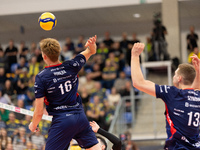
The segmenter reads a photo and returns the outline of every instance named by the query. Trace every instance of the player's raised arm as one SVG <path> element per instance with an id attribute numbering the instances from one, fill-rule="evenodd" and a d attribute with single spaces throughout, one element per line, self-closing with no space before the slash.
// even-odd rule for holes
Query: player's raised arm
<path id="1" fill-rule="evenodd" d="M 80 53 L 85 56 L 86 60 L 87 61 L 90 57 L 92 55 L 96 53 L 97 45 L 96 47 L 96 42 L 97 36 L 96 35 L 93 37 L 89 38 L 85 45 L 86 48 L 87 49 Z"/>
<path id="2" fill-rule="evenodd" d="M 200 59 L 196 56 L 198 55 L 194 55 L 190 57 L 192 58 L 192 63 L 195 69 L 196 73 L 196 75 L 192 85 L 192 88 L 200 90 Z"/>
<path id="3" fill-rule="evenodd" d="M 151 82 L 152 81 L 145 80 L 140 67 L 139 56 L 142 52 L 144 49 L 145 45 L 142 43 L 135 43 L 132 49 L 131 64 L 131 76 L 133 84 L 133 86 L 139 90 L 144 92 L 150 95 L 155 96 L 156 96 L 155 87 L 155 83 Z"/>

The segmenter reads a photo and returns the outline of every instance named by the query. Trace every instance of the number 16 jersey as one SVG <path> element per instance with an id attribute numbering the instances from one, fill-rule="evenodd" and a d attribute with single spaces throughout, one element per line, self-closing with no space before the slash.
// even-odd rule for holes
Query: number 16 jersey
<path id="1" fill-rule="evenodd" d="M 47 110 L 50 116 L 51 115 L 55 115 L 59 113 L 66 112 L 72 113 L 74 112 L 83 111 L 81 99 L 77 92 L 78 86 L 78 73 L 86 61 L 85 57 L 81 54 L 80 54 L 75 57 L 75 58 L 56 65 L 45 67 L 37 76 L 36 74 L 34 89 L 35 87 L 35 97 L 38 98 L 45 97 L 45 102 Z"/>

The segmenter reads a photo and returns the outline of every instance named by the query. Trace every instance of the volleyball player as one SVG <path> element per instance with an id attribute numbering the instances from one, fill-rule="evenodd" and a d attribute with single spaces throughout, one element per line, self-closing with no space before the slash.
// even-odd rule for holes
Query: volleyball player
<path id="1" fill-rule="evenodd" d="M 180 64 L 177 69 L 173 78 L 173 82 L 174 86 L 158 85 L 150 81 L 144 79 L 142 72 L 140 67 L 139 56 L 142 52 L 144 48 L 144 44 L 140 43 L 135 43 L 132 49 L 131 68 L 131 74 L 133 85 L 136 88 L 150 95 L 160 98 L 164 101 L 166 108 L 165 114 L 166 116 L 166 127 L 167 137 L 164 148 L 167 150 L 200 150 L 199 132 L 200 110 L 200 93 L 198 89 L 200 89 L 199 84 L 199 67 L 194 67 L 189 64 Z M 195 57 L 193 60 L 195 61 Z"/>
<path id="2" fill-rule="evenodd" d="M 53 116 L 52 122 L 51 126 L 49 130 L 48 137 L 45 149 L 48 150 L 62 150 L 67 149 L 72 138 L 78 142 L 79 146 L 88 150 L 100 150 L 100 146 L 94 134 L 84 113 L 80 96 L 77 92 L 78 86 L 78 73 L 82 67 L 90 57 L 92 55 L 96 53 L 96 35 L 88 40 L 85 46 L 88 47 L 84 51 L 77 55 L 74 59 L 61 63 L 58 59 L 61 49 L 60 45 L 58 41 L 50 38 L 44 39 L 40 42 L 40 47 L 42 52 L 42 56 L 44 61 L 47 65 L 37 76 L 36 74 L 34 89 L 35 87 L 35 96 L 36 98 L 35 109 L 32 122 L 30 123 L 29 128 L 32 132 L 36 131 L 38 123 L 39 123 L 42 117 L 43 113 L 44 101 L 45 103 L 48 114 Z"/>

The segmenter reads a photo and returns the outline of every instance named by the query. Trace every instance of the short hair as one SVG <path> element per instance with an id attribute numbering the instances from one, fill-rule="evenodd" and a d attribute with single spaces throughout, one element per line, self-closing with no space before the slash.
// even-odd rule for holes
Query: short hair
<path id="1" fill-rule="evenodd" d="M 46 55 L 47 55 L 47 56 L 52 62 L 56 62 L 57 61 L 60 54 L 61 48 L 59 42 L 55 39 L 51 38 L 47 38 L 40 41 L 40 47 L 42 52 Z"/>
<path id="2" fill-rule="evenodd" d="M 102 145 L 105 145 L 105 150 L 107 150 L 107 144 L 105 140 L 105 139 L 100 136 L 97 136 L 97 139 L 99 139 Z"/>
<path id="3" fill-rule="evenodd" d="M 196 74 L 195 68 L 190 64 L 184 63 L 185 64 L 180 64 L 178 67 L 179 69 L 177 73 L 183 77 L 183 84 L 186 85 L 191 85 L 193 82 L 195 78 Z"/>

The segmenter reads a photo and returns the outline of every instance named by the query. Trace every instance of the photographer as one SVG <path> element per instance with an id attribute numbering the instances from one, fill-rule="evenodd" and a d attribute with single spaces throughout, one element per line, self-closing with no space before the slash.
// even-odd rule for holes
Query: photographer
<path id="1" fill-rule="evenodd" d="M 152 33 L 153 31 L 152 36 L 152 43 L 153 43 L 152 47 L 154 51 L 155 54 L 155 58 L 154 59 L 158 61 L 163 60 L 167 60 L 169 59 L 169 55 L 167 51 L 167 43 L 165 39 L 165 35 L 167 35 L 167 31 L 166 27 L 162 25 L 162 23 L 160 19 L 160 14 L 156 14 L 154 19 L 154 27 Z"/>

